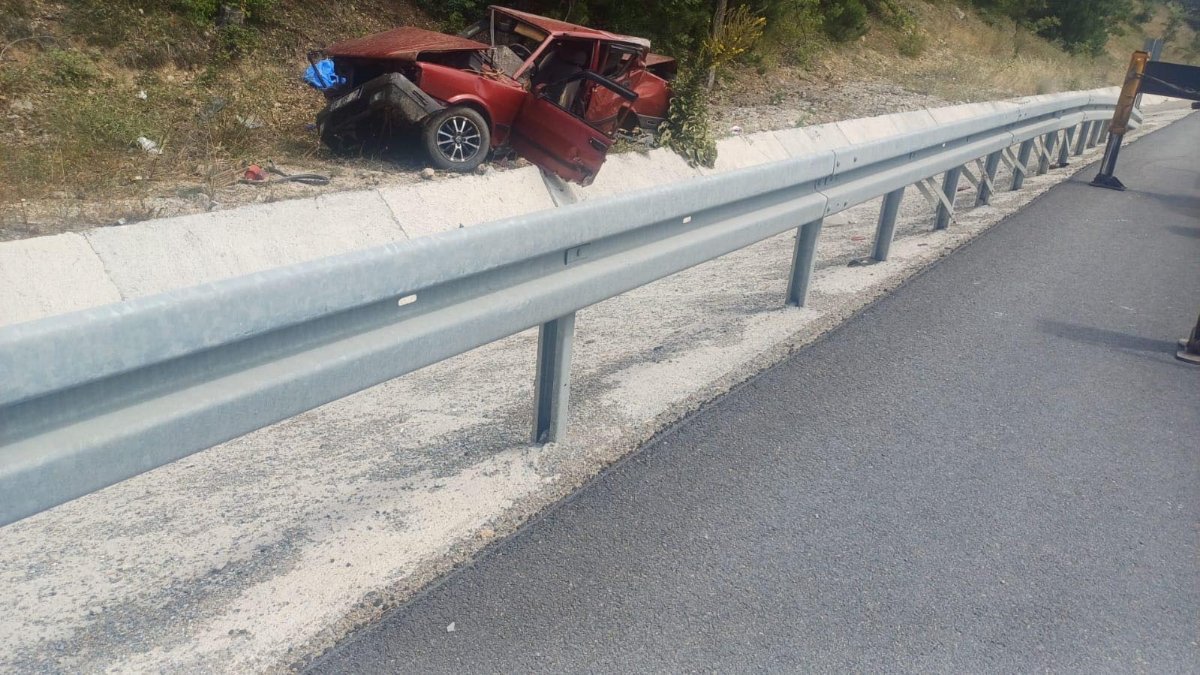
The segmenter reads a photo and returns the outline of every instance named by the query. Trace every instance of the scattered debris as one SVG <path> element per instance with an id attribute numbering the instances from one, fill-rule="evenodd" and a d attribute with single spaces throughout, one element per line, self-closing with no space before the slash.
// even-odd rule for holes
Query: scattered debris
<path id="1" fill-rule="evenodd" d="M 866 237 L 862 235 L 854 235 L 850 237 L 851 241 L 853 241 L 857 242 L 866 240 Z"/>
<path id="2" fill-rule="evenodd" d="M 219 27 L 244 25 L 246 17 L 245 11 L 238 4 L 222 3 L 219 6 L 215 24 Z"/>
<path id="3" fill-rule="evenodd" d="M 139 90 L 136 95 L 139 100 L 146 101 L 148 98 L 148 93 L 144 90 Z"/>
<path id="4" fill-rule="evenodd" d="M 226 100 L 220 97 L 214 97 L 198 115 L 199 119 L 206 122 L 211 120 L 217 116 L 227 105 Z"/>
<path id="5" fill-rule="evenodd" d="M 490 539 L 495 537 L 495 531 L 491 528 L 485 528 L 479 531 L 479 537 L 482 539 Z"/>
<path id="6" fill-rule="evenodd" d="M 262 128 L 264 124 L 261 119 L 255 116 L 248 116 L 244 117 L 238 114 L 237 121 L 244 127 L 251 130 Z"/>
<path id="7" fill-rule="evenodd" d="M 324 175 L 312 173 L 290 174 L 276 167 L 273 162 L 269 162 L 265 170 L 260 165 L 252 164 L 246 169 L 238 183 L 260 185 L 275 183 L 296 182 L 314 186 L 322 186 L 330 184 L 331 178 Z M 272 179 L 267 173 L 273 174 L 279 177 Z"/>
<path id="8" fill-rule="evenodd" d="M 162 151 L 156 142 L 144 136 L 139 136 L 136 140 L 137 145 L 147 154 L 156 155 L 162 154 Z"/>
<path id="9" fill-rule="evenodd" d="M 734 125 L 729 130 L 731 135 L 737 136 L 742 134 L 743 130 L 742 126 Z"/>
<path id="10" fill-rule="evenodd" d="M 420 173 L 421 178 L 428 180 L 432 180 L 436 176 L 436 172 L 433 168 L 425 167 Z"/>
<path id="11" fill-rule="evenodd" d="M 456 630 L 456 624 L 455 622 L 451 622 L 446 628 L 447 633 L 448 632 L 455 632 Z"/>
<path id="12" fill-rule="evenodd" d="M 243 174 L 242 178 L 242 182 L 257 183 L 267 182 L 269 178 L 266 172 L 259 165 L 253 164 L 247 168 Z"/>
<path id="13" fill-rule="evenodd" d="M 13 112 L 30 112 L 34 111 L 35 107 L 33 103 L 26 99 L 16 99 L 9 106 Z"/>

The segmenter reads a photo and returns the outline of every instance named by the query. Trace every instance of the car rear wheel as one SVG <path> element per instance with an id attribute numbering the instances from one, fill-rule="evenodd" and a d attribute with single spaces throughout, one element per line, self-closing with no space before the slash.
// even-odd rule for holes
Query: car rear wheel
<path id="1" fill-rule="evenodd" d="M 423 133 L 425 145 L 434 166 L 442 170 L 468 172 L 473 170 L 483 162 L 490 149 L 490 134 L 487 123 L 478 112 L 470 108 L 460 106 L 447 109 L 435 115 L 425 124 Z"/>

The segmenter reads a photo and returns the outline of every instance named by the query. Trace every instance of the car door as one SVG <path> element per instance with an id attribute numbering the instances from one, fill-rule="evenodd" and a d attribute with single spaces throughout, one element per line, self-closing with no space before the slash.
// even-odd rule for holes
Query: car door
<path id="1" fill-rule="evenodd" d="M 630 90 L 636 90 L 636 75 L 642 71 L 634 66 L 641 61 L 640 48 L 630 45 L 601 42 L 599 50 L 599 66 L 597 70 L 602 76 Z M 629 103 L 610 90 L 589 83 L 586 93 L 586 112 L 584 116 L 593 126 L 611 136 L 615 133 L 621 121 L 622 114 L 629 108 Z"/>
<path id="2" fill-rule="evenodd" d="M 554 173 L 566 180 L 586 185 L 591 183 L 604 161 L 612 140 L 607 134 L 591 125 L 586 120 L 562 107 L 539 88 L 527 95 L 513 123 L 512 147 L 520 155 L 536 165 Z M 635 93 L 590 71 L 584 71 L 573 77 L 612 92 L 629 104 L 638 97 Z"/>

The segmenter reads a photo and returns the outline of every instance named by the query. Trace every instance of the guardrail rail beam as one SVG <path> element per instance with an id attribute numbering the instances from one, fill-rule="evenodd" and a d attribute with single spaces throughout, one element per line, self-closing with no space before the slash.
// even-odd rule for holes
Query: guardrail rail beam
<path id="1" fill-rule="evenodd" d="M 795 238 L 786 302 L 797 307 L 806 305 L 824 217 L 883 197 L 872 257 L 887 259 L 904 190 L 915 186 L 936 210 L 935 228 L 949 226 L 965 165 L 985 159 L 979 176 L 967 177 L 978 189 L 975 203 L 986 203 L 997 189 L 992 182 L 999 164 L 1027 164 L 1035 139 L 1067 129 L 1058 149 L 1064 166 L 1074 143 L 1081 153 L 1100 119 L 1113 116 L 1120 99 L 1104 92 L 1075 92 L 999 108 L 970 118 L 822 151 L 803 151 L 788 159 L 519 216 L 33 321 L 0 327 L 0 525 L 4 525 L 371 387 L 535 327 L 539 328 L 533 433 L 535 443 L 563 441 L 567 427 L 573 334 L 578 310 L 792 230 Z M 1140 112 L 1132 109 L 1129 127 L 1142 123 Z M 1017 143 L 1023 148 L 1019 162 L 1010 153 Z"/>

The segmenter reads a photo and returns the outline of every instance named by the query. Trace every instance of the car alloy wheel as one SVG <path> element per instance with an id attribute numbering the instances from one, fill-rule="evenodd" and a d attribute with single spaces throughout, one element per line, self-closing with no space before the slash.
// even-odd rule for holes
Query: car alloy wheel
<path id="1" fill-rule="evenodd" d="M 482 136 L 474 121 L 464 116 L 456 115 L 446 118 L 439 126 L 436 132 L 436 145 L 440 153 L 448 160 L 455 163 L 466 163 L 476 156 L 482 149 Z"/>

